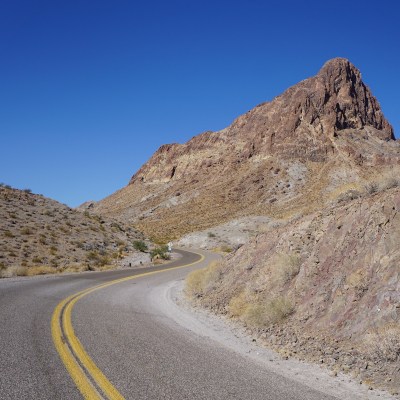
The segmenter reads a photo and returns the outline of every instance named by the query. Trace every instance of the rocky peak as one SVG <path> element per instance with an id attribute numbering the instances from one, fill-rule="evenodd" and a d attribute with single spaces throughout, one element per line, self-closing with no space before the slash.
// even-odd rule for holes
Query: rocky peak
<path id="1" fill-rule="evenodd" d="M 326 127 L 329 132 L 334 134 L 339 131 L 345 129 L 361 129 L 366 126 L 370 126 L 376 129 L 384 131 L 387 139 L 394 139 L 393 129 L 383 115 L 382 111 L 378 102 L 369 89 L 362 80 L 360 71 L 348 60 L 343 58 L 336 58 L 327 62 L 320 70 L 315 80 L 311 79 L 311 86 L 315 85 L 314 97 L 317 99 L 317 103 L 320 107 L 321 115 L 326 116 L 326 122 L 332 125 Z"/>
<path id="2" fill-rule="evenodd" d="M 265 215 L 271 217 L 305 214 L 333 201 L 348 187 L 360 189 L 364 183 L 400 165 L 400 142 L 394 141 L 393 129 L 384 117 L 378 102 L 361 79 L 360 71 L 344 58 L 336 58 L 327 62 L 314 77 L 303 80 L 269 102 L 262 103 L 239 117 L 229 127 L 217 132 L 205 132 L 196 136 L 184 144 L 163 145 L 140 169 L 132 178 L 129 185 L 96 205 L 95 209 L 110 215 L 120 215 L 133 221 L 148 234 L 168 238 L 201 229 L 245 215 Z"/>

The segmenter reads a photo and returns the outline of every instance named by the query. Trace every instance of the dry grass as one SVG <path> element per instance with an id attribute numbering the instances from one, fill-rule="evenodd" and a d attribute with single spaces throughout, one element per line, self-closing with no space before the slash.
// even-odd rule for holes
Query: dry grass
<path id="1" fill-rule="evenodd" d="M 211 262 L 206 268 L 194 271 L 190 273 L 187 277 L 185 281 L 185 293 L 190 297 L 201 297 L 207 292 L 213 289 L 221 278 L 221 264 L 218 262 Z"/>
<path id="2" fill-rule="evenodd" d="M 249 299 L 248 299 L 245 291 L 241 291 L 238 295 L 233 297 L 230 301 L 228 307 L 228 311 L 231 316 L 236 317 L 240 317 L 245 313 L 247 308 L 249 305 Z"/>
<path id="3" fill-rule="evenodd" d="M 366 335 L 365 342 L 365 351 L 372 359 L 387 362 L 394 362 L 396 363 L 400 362 L 400 329 L 399 325 L 395 323 L 392 323 L 376 329 Z"/>
<path id="4" fill-rule="evenodd" d="M 338 202 L 344 202 L 360 197 L 362 194 L 362 188 L 359 183 L 354 182 L 352 183 L 347 183 L 340 186 L 334 190 L 330 193 L 330 199 L 335 200 Z"/>
<path id="5" fill-rule="evenodd" d="M 294 253 L 289 254 L 279 254 L 276 260 L 275 267 L 275 271 L 276 279 L 279 283 L 283 285 L 291 281 L 299 273 L 301 264 L 301 260 L 299 255 Z"/>
<path id="6" fill-rule="evenodd" d="M 27 276 L 32 276 L 50 274 L 54 274 L 59 272 L 56 268 L 49 266 L 32 266 L 27 269 L 26 277 Z"/>
<path id="7" fill-rule="evenodd" d="M 3 268 L 0 271 L 0 278 L 9 278 L 19 276 L 26 276 L 28 272 L 28 268 L 24 266 L 11 266 Z"/>
<path id="8" fill-rule="evenodd" d="M 223 246 L 216 247 L 211 250 L 214 252 L 220 254 L 227 254 L 232 252 L 233 250 L 232 248 L 227 245 L 221 245 Z"/>
<path id="9" fill-rule="evenodd" d="M 291 300 L 286 297 L 280 296 L 270 299 L 263 299 L 254 297 L 253 299 L 243 291 L 237 296 L 232 298 L 229 304 L 228 310 L 230 315 L 239 318 L 249 326 L 260 327 L 266 327 L 273 324 L 278 324 L 294 312 L 294 306 Z"/>

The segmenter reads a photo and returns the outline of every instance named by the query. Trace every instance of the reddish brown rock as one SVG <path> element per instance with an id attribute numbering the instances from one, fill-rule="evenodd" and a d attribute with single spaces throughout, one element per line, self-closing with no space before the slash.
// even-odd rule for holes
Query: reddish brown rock
<path id="1" fill-rule="evenodd" d="M 147 232 L 160 238 L 176 237 L 196 229 L 202 229 L 240 216 L 255 214 L 279 217 L 310 212 L 332 201 L 349 185 L 359 187 L 400 163 L 399 143 L 394 140 L 393 129 L 384 117 L 378 102 L 362 80 L 359 70 L 346 59 L 337 58 L 327 62 L 316 76 L 302 81 L 271 101 L 259 105 L 238 118 L 229 127 L 218 132 L 204 132 L 184 144 L 163 145 L 131 179 L 129 185 L 96 205 L 97 211 L 112 215 L 119 215 L 135 223 Z M 179 200 L 175 195 L 179 191 Z"/>

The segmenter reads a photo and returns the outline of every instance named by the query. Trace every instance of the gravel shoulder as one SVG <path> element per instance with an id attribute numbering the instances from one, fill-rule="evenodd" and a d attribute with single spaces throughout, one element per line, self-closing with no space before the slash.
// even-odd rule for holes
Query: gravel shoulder
<path id="1" fill-rule="evenodd" d="M 195 334 L 209 339 L 239 354 L 245 358 L 262 365 L 267 369 L 285 377 L 339 399 L 344 400 L 366 399 L 370 400 L 381 399 L 396 399 L 386 392 L 375 390 L 369 390 L 367 386 L 361 385 L 346 375 L 339 373 L 336 377 L 324 367 L 291 359 L 285 360 L 277 353 L 260 345 L 245 332 L 243 328 L 236 325 L 227 319 L 210 313 L 205 310 L 193 307 L 186 299 L 183 290 L 184 280 L 176 280 L 157 286 L 151 290 L 149 297 L 153 305 L 169 318 L 171 322 L 180 325 Z"/>

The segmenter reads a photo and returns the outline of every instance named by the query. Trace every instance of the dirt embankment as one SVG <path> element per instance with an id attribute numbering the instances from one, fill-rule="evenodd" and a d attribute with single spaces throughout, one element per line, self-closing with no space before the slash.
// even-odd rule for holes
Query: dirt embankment
<path id="1" fill-rule="evenodd" d="M 300 218 L 289 224 L 259 235 L 225 259 L 221 264 L 212 266 L 208 270 L 192 274 L 187 281 L 187 289 L 201 304 L 218 313 L 226 314 L 240 321 L 248 327 L 249 331 L 283 354 L 326 364 L 334 370 L 348 372 L 354 377 L 373 387 L 382 387 L 397 395 L 400 391 L 400 189 L 393 188 L 388 190 L 351 201 L 347 204 Z"/>

